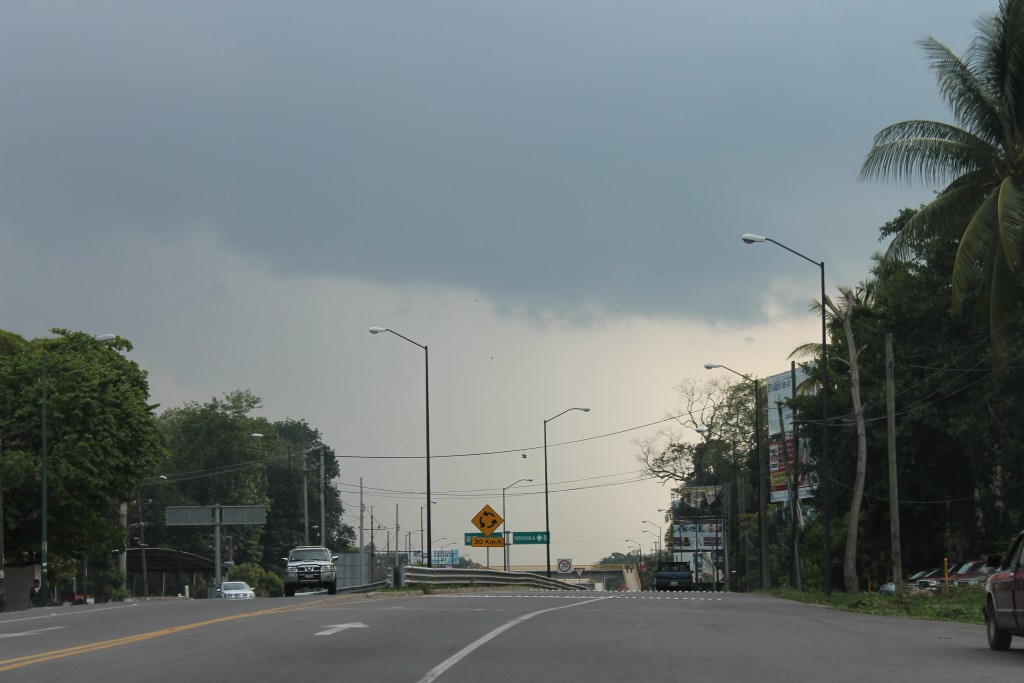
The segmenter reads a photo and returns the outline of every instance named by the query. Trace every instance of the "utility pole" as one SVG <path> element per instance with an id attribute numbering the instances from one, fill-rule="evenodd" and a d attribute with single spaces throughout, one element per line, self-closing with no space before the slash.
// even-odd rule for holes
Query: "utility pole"
<path id="1" fill-rule="evenodd" d="M 320 545 L 327 546 L 327 538 L 325 519 L 325 474 L 324 451 L 325 447 L 321 444 L 320 451 L 320 468 L 319 489 L 320 511 Z"/>
<path id="2" fill-rule="evenodd" d="M 890 511 L 891 548 L 893 565 L 893 580 L 897 597 L 903 595 L 903 575 L 901 555 L 899 504 L 897 473 L 895 428 L 894 367 L 893 342 L 892 333 L 887 333 L 885 337 L 886 394 L 888 463 Z"/>
<path id="3" fill-rule="evenodd" d="M 791 557 L 792 567 L 790 577 L 791 587 L 803 591 L 800 563 L 799 549 L 798 516 L 796 504 L 797 488 L 794 484 L 794 478 L 790 468 L 783 410 L 783 405 L 780 401 L 777 406 L 779 421 L 781 428 L 781 451 L 780 466 L 784 468 L 787 491 L 787 495 L 791 508 L 791 523 L 792 527 L 791 540 Z"/>
<path id="4" fill-rule="evenodd" d="M 759 381 L 755 377 L 754 381 L 755 401 L 755 444 L 758 474 L 758 501 L 759 537 L 762 589 L 769 590 L 771 587 L 769 545 L 768 540 L 768 500 L 769 496 L 768 467 L 768 459 L 763 451 L 761 435 L 762 431 L 760 393 Z"/>
<path id="5" fill-rule="evenodd" d="M 360 565 L 360 582 L 363 586 L 367 583 L 366 578 L 366 562 L 364 540 L 364 515 L 365 509 L 363 493 L 363 480 L 360 476 L 359 529 L 359 543 Z"/>
<path id="6" fill-rule="evenodd" d="M 139 518 L 139 547 L 141 551 L 143 578 L 143 585 L 144 595 L 147 599 L 149 596 L 148 581 L 148 573 L 146 553 L 146 548 L 144 532 L 145 524 L 142 513 L 141 496 L 139 489 L 137 487 L 137 506 Z"/>
<path id="7" fill-rule="evenodd" d="M 2 442 L 0 442 L 0 612 L 5 611 L 5 567 L 4 544 L 4 526 L 3 503 L 3 482 L 2 475 L 3 469 L 2 460 Z"/>
<path id="8" fill-rule="evenodd" d="M 128 526 L 128 500 L 119 502 L 119 522 L 124 534 L 123 538 L 124 546 L 118 554 L 118 570 L 122 577 L 122 590 L 126 591 L 127 567 L 127 557 L 128 537 L 130 533 Z"/>
<path id="9" fill-rule="evenodd" d="M 399 524 L 399 504 L 396 503 L 396 508 L 395 547 L 395 570 L 393 587 L 397 588 L 400 584 L 400 575 L 399 552 L 400 527 Z"/>
<path id="10" fill-rule="evenodd" d="M 303 452 L 302 475 L 303 501 L 304 529 L 304 545 L 310 545 L 309 532 L 308 488 L 308 455 L 304 447 Z"/>

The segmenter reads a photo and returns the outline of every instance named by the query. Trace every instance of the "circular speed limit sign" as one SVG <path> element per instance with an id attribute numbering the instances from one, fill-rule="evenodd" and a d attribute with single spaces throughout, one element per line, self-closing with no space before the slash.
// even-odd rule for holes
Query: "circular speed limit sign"
<path id="1" fill-rule="evenodd" d="M 559 559 L 557 565 L 557 571 L 560 573 L 570 573 L 572 570 L 572 563 L 571 559 Z"/>

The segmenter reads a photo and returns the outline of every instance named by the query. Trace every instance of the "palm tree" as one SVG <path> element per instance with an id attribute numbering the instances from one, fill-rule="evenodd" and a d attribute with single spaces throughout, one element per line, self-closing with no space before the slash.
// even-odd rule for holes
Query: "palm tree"
<path id="1" fill-rule="evenodd" d="M 824 304 L 831 320 L 841 324 L 846 338 L 849 360 L 835 359 L 841 362 L 848 362 L 851 397 L 857 437 L 857 455 L 854 485 L 852 491 L 843 568 L 845 590 L 851 594 L 860 591 L 856 565 L 859 531 L 859 523 L 866 477 L 867 449 L 867 435 L 865 411 L 860 392 L 860 355 L 863 348 L 857 347 L 853 326 L 854 311 L 859 308 L 872 307 L 876 291 L 874 281 L 863 281 L 855 288 L 839 287 L 840 296 L 838 301 L 826 296 Z M 791 358 L 808 357 L 820 357 L 820 344 L 810 343 L 799 347 L 791 353 Z M 822 302 L 814 302 L 812 308 L 820 314 Z"/>
<path id="2" fill-rule="evenodd" d="M 959 125 L 917 120 L 893 124 L 878 133 L 861 169 L 861 178 L 919 179 L 927 183 L 947 183 L 943 190 L 899 231 L 886 253 L 886 260 L 904 260 L 912 254 L 914 245 L 927 238 L 941 238 L 960 242 L 952 274 L 952 310 L 960 314 L 966 296 L 977 292 L 987 312 L 996 360 L 1005 357 L 1006 326 L 1017 308 L 1019 275 L 1024 254 L 1024 0 L 1000 0 L 999 11 L 976 20 L 977 34 L 963 59 L 934 37 L 920 41 L 938 81 L 939 90 Z"/>

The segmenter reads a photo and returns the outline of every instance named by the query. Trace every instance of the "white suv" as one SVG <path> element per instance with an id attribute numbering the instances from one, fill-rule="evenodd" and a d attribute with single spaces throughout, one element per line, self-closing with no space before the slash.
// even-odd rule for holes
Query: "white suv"
<path id="1" fill-rule="evenodd" d="M 330 550 L 322 546 L 302 546 L 292 550 L 287 558 L 282 558 L 286 563 L 284 579 L 284 592 L 286 596 L 294 596 L 297 587 L 326 588 L 329 595 L 334 595 L 337 591 L 337 582 L 336 569 L 334 563 L 338 556 L 331 554 Z"/>

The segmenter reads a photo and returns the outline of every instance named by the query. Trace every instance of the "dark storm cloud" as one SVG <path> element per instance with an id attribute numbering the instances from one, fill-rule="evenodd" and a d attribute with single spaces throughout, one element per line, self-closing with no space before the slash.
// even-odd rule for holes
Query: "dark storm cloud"
<path id="1" fill-rule="evenodd" d="M 909 202 L 855 182 L 859 164 L 875 130 L 900 118 L 942 115 L 913 40 L 951 26 L 963 37 L 986 2 L 936 26 L 928 20 L 959 5 L 947 3 L 848 3 L 827 9 L 820 3 L 573 2 L 514 3 L 478 2 L 178 3 L 94 2 L 8 6 L 2 34 L 3 139 L 0 190 L 7 230 L 49 241 L 69 232 L 105 235 L 126 229 L 170 234 L 197 224 L 210 225 L 230 247 L 255 255 L 276 270 L 472 288 L 519 312 L 600 310 L 659 315 L 745 319 L 759 314 L 758 280 L 803 266 L 740 246 L 742 231 L 768 232 L 833 265 L 838 283 L 863 278 L 878 226 Z M 926 110 L 910 110 L 923 93 Z"/>

